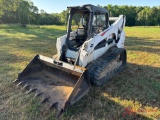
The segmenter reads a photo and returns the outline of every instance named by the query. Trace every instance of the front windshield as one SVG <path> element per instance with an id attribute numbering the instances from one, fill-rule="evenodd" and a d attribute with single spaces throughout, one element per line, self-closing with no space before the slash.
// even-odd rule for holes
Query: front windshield
<path id="1" fill-rule="evenodd" d="M 89 18 L 89 13 L 81 12 L 77 12 L 79 13 L 74 13 L 72 17 L 71 28 L 71 30 L 75 30 L 79 28 L 84 28 L 88 26 Z"/>
<path id="2" fill-rule="evenodd" d="M 70 48 L 74 48 L 78 49 L 84 42 L 85 40 L 86 42 L 87 36 L 88 28 L 90 16 L 90 12 L 85 9 L 86 10 L 82 9 L 84 10 L 77 10 L 77 12 L 74 11 L 76 10 L 72 11 L 71 10 L 71 15 L 69 21 L 70 21 L 69 23 L 69 27 L 68 31 L 69 29 L 68 36 L 68 43 L 70 47 Z"/>

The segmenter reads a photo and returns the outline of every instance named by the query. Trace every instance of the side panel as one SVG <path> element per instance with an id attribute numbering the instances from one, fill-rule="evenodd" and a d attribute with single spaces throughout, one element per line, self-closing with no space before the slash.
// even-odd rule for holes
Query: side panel
<path id="1" fill-rule="evenodd" d="M 66 44 L 66 35 L 63 36 L 58 38 L 57 39 L 56 45 L 57 51 L 57 57 L 59 58 L 61 54 L 62 46 Z"/>
<path id="2" fill-rule="evenodd" d="M 60 57 L 63 45 L 66 45 L 66 41 L 67 35 L 63 35 L 65 36 L 62 36 L 58 38 L 57 39 L 56 45 L 57 51 L 57 53 L 56 58 L 59 59 L 59 57 Z M 72 39 L 76 37 L 76 31 L 75 31 L 71 32 L 70 40 L 71 39 Z M 72 58 L 76 58 L 77 57 L 77 53 L 71 54 L 74 53 L 70 50 L 68 54 L 69 54 L 70 58 L 73 54 L 75 56 Z"/>
<path id="3" fill-rule="evenodd" d="M 93 51 L 95 52 L 90 53 L 90 54 L 84 51 L 84 50 L 81 52 L 79 64 L 81 64 L 79 65 L 85 67 L 87 64 L 97 59 L 103 55 L 108 49 L 116 45 L 113 41 L 113 43 L 108 45 L 107 43 L 105 46 L 105 47 L 100 48 L 96 50 Z"/>
<path id="4" fill-rule="evenodd" d="M 117 45 L 118 48 L 124 48 L 125 36 L 125 32 L 123 30 L 121 33 L 120 39 Z"/>
<path id="5" fill-rule="evenodd" d="M 116 47 L 122 48 L 124 47 L 125 35 L 124 31 L 125 21 L 125 17 L 124 15 L 120 15 L 118 19 L 108 28 L 103 31 L 92 38 L 84 43 L 81 48 L 80 50 L 79 65 L 83 67 L 86 67 L 87 64 L 95 60 L 104 54 L 107 50 L 113 46 L 118 46 Z M 96 50 L 95 49 L 95 48 L 101 41 L 106 41 L 106 45 L 103 47 Z M 108 44 L 110 40 L 114 41 L 112 43 Z"/>

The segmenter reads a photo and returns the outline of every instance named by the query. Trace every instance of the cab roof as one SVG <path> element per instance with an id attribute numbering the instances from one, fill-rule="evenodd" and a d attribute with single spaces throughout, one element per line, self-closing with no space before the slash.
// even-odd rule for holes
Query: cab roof
<path id="1" fill-rule="evenodd" d="M 103 8 L 89 4 L 84 4 L 86 5 L 78 6 L 70 6 L 66 7 L 69 9 L 73 9 L 77 11 L 80 10 L 82 10 L 85 9 L 83 10 L 87 9 L 91 12 L 97 12 L 104 13 L 108 13 L 108 10 L 104 9 L 106 8 Z"/>

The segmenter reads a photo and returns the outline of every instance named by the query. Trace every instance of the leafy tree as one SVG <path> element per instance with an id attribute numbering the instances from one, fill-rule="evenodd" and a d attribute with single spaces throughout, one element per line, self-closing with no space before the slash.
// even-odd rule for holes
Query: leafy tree
<path id="1" fill-rule="evenodd" d="M 16 11 L 17 7 L 18 0 L 0 0 L 0 17 L 1 17 L 7 12 L 12 11 Z"/>
<path id="2" fill-rule="evenodd" d="M 55 13 L 49 14 L 47 13 L 43 10 L 39 10 L 34 4 L 31 0 L 0 0 L 0 23 L 12 23 L 31 24 L 50 25 L 54 24 L 59 25 L 65 25 L 67 24 L 68 16 L 68 10 L 64 10 L 60 13 Z M 107 6 L 102 6 L 98 5 L 99 7 L 103 7 L 107 9 L 109 11 L 109 15 L 112 17 L 117 17 L 121 14 L 127 15 L 126 16 L 126 24 L 127 26 L 142 25 L 160 25 L 160 6 L 155 7 L 139 6 L 131 6 L 125 5 L 121 6 L 108 4 Z M 74 21 L 74 24 L 76 24 L 76 21 Z"/>

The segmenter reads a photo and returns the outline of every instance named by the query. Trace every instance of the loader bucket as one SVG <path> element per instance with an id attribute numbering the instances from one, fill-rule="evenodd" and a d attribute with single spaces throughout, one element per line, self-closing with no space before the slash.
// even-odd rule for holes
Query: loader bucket
<path id="1" fill-rule="evenodd" d="M 27 94 L 28 93 L 34 92 L 36 97 L 37 96 L 41 96 L 42 100 L 41 103 L 49 102 L 49 109 L 56 108 L 57 110 L 57 116 L 59 116 L 66 108 L 74 103 L 84 96 L 84 95 L 88 93 L 90 88 L 90 83 L 87 81 L 86 72 L 85 68 L 83 68 L 76 66 L 76 67 L 67 63 L 60 61 L 55 60 L 41 55 L 36 55 L 33 59 L 27 66 L 18 76 L 18 78 L 13 82 L 22 87 L 22 90 L 28 90 Z"/>

